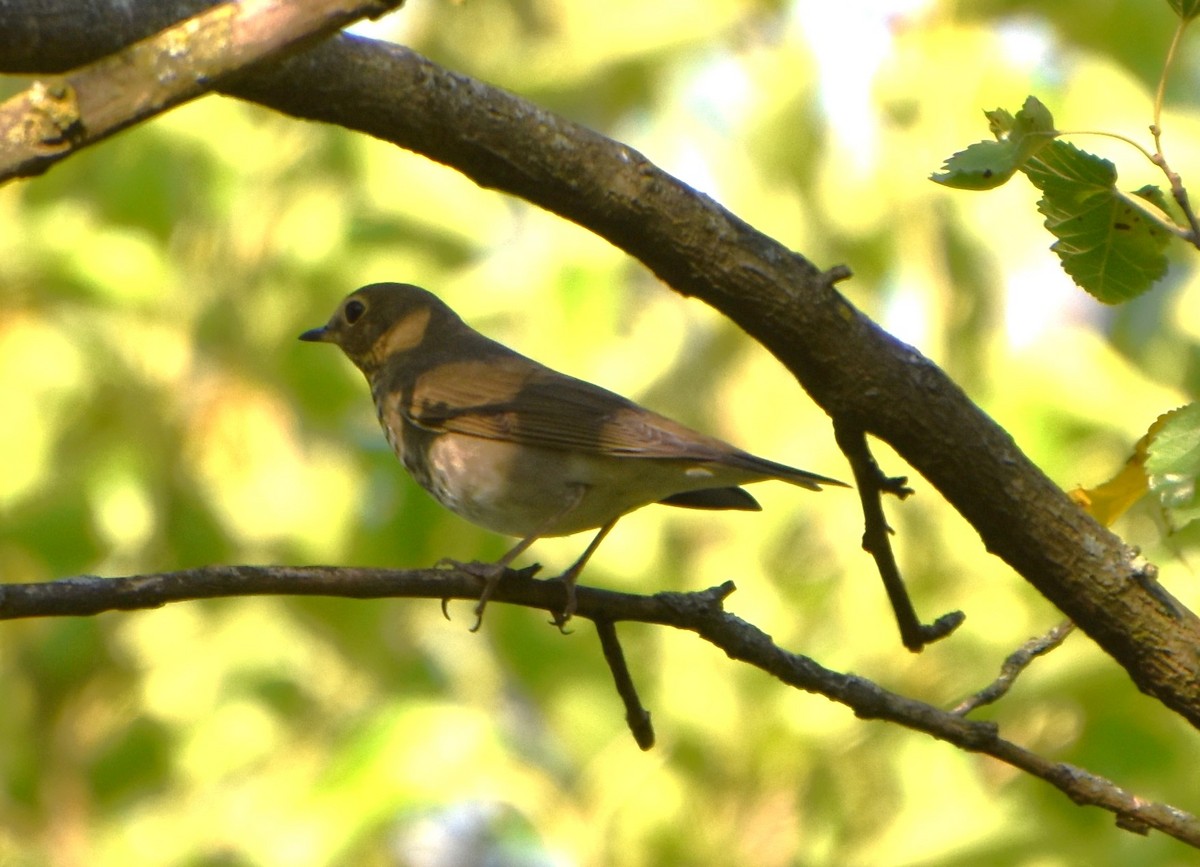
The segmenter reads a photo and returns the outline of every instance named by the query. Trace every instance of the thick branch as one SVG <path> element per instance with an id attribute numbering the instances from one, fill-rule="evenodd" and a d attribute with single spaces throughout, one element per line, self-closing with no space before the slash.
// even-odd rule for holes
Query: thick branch
<path id="1" fill-rule="evenodd" d="M 884 332 L 841 297 L 816 267 L 653 165 L 639 153 L 497 89 L 446 70 L 403 47 L 341 36 L 226 86 L 227 92 L 290 114 L 359 129 L 454 167 L 479 183 L 517 195 L 587 227 L 638 258 L 678 292 L 699 297 L 725 313 L 778 356 L 819 405 L 837 420 L 887 441 L 977 529 L 987 547 L 1022 574 L 1123 665 L 1140 687 L 1200 726 L 1200 620 L 1170 599 L 1122 541 L 1089 518 L 1027 459 L 1004 430 L 990 419 L 932 362 Z"/>
<path id="2" fill-rule="evenodd" d="M 89 63 L 216 5 L 216 0 L 153 0 L 149 2 L 59 0 L 0 0 L 0 72 L 42 74 L 60 72 Z"/>
<path id="3" fill-rule="evenodd" d="M 404 0 L 310 0 L 301 4 L 272 0 L 244 0 L 238 3 L 223 3 L 114 54 L 76 70 L 62 80 L 35 83 L 30 89 L 0 106 L 0 179 L 41 173 L 66 156 L 134 124 L 209 91 L 213 82 L 252 66 L 263 59 L 297 48 L 312 39 L 327 35 L 364 16 L 378 14 Z"/>
<path id="4" fill-rule="evenodd" d="M 723 601 L 733 589 L 729 584 L 696 593 L 660 593 L 648 597 L 579 586 L 577 615 L 609 626 L 618 621 L 636 621 L 692 631 L 722 650 L 731 658 L 751 664 L 793 687 L 821 695 L 850 708 L 859 718 L 889 721 L 997 759 L 1045 780 L 1079 804 L 1096 806 L 1114 813 L 1120 826 L 1142 833 L 1153 828 L 1200 849 L 1200 820 L 1188 813 L 1130 795 L 1112 782 L 1067 764 L 1052 762 L 999 737 L 995 724 L 972 721 L 922 702 L 893 693 L 864 678 L 829 670 L 812 660 L 777 647 L 766 633 L 724 610 Z M 163 574 L 150 574 L 116 578 L 81 577 L 45 583 L 0 585 L 0 619 L 56 615 L 91 615 L 106 611 L 155 608 L 171 602 L 228 596 L 289 594 L 368 598 L 477 599 L 481 588 L 478 578 L 456 570 L 389 570 L 356 568 L 250 566 L 216 566 Z M 555 612 L 561 604 L 562 585 L 510 571 L 495 589 L 492 599 Z M 627 706 L 644 714 L 634 697 L 624 696 Z"/>

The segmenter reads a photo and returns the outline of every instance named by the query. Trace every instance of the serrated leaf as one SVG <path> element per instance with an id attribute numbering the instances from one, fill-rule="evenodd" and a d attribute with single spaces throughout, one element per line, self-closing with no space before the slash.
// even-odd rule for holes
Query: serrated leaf
<path id="1" fill-rule="evenodd" d="M 1011 143 L 1006 141 L 980 141 L 969 146 L 964 150 L 956 153 L 946 160 L 942 172 L 931 175 L 931 180 L 948 187 L 967 190 L 979 190 L 992 189 L 1004 183 L 1016 172 L 1015 149 Z"/>
<path id="2" fill-rule="evenodd" d="M 1050 247 L 1061 259 L 1063 268 L 1079 286 L 1104 303 L 1116 304 L 1146 292 L 1167 270 L 1165 249 L 1170 237 L 1148 211 L 1116 189 L 1116 171 L 1111 162 L 1085 152 L 1068 143 L 1056 140 L 1048 144 L 1022 167 L 1029 178 L 1044 194 L 1038 205 L 1048 230 L 1059 239 Z"/>
<path id="3" fill-rule="evenodd" d="M 1041 190 L 1058 194 L 1083 196 L 1104 195 L 1115 183 L 1117 174 L 1112 162 L 1083 151 L 1068 142 L 1059 141 L 1052 144 L 1038 160 L 1027 169 L 1030 180 Z"/>
<path id="4" fill-rule="evenodd" d="M 1008 134 L 1012 129 L 1015 122 L 1014 116 L 1009 112 L 1001 107 L 991 111 L 985 111 L 985 116 L 989 122 L 989 130 L 996 139 L 1000 139 Z"/>
<path id="5" fill-rule="evenodd" d="M 1170 215 L 1170 205 L 1166 196 L 1162 189 L 1155 185 L 1148 184 L 1132 192 L 1133 195 L 1148 201 L 1165 214 Z"/>
<path id="6" fill-rule="evenodd" d="M 1200 503 L 1197 481 L 1200 476 L 1200 404 L 1193 403 L 1174 411 L 1161 419 L 1162 423 L 1150 446 L 1146 464 L 1150 491 L 1157 496 L 1173 527 L 1177 529 L 1200 517 Z"/>
<path id="7" fill-rule="evenodd" d="M 1013 142 L 1017 153 L 1016 161 L 1019 166 L 1052 141 L 1056 133 L 1050 111 L 1031 94 L 1013 120 L 1012 128 L 1008 135 L 1008 139 Z"/>
<path id="8" fill-rule="evenodd" d="M 1200 0 L 1168 0 L 1170 7 L 1185 21 L 1189 21 L 1196 17 L 1200 12 Z"/>
<path id="9" fill-rule="evenodd" d="M 1047 108 L 1033 96 L 1028 96 L 1021 110 L 1015 116 L 1001 108 L 984 112 L 989 122 L 989 129 L 997 140 L 977 142 L 958 152 L 945 161 L 942 172 L 931 175 L 931 180 L 951 188 L 977 191 L 996 188 L 1006 182 L 1024 162 L 1054 138 L 1053 118 Z"/>

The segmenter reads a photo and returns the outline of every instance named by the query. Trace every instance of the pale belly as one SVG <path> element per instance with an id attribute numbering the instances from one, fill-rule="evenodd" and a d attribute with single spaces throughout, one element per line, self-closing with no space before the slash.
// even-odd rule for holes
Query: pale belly
<path id="1" fill-rule="evenodd" d="M 597 457 L 559 450 L 516 446 L 509 442 L 452 434 L 436 436 L 425 444 L 424 473 L 411 458 L 405 461 L 415 479 L 444 505 L 467 520 L 494 531 L 518 537 L 567 535 L 603 526 L 626 513 L 679 492 L 726 485 L 740 480 L 719 479 L 710 468 L 677 461 L 640 458 Z"/>

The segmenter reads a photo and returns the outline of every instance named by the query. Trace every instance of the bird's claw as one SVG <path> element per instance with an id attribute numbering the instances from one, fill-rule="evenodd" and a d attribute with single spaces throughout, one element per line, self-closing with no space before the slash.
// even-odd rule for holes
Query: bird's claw
<path id="1" fill-rule="evenodd" d="M 488 563 L 477 561 L 464 562 L 448 558 L 442 558 L 433 565 L 438 569 L 451 569 L 463 572 L 483 582 L 483 590 L 473 611 L 476 617 L 476 621 L 469 631 L 476 632 L 480 629 L 486 607 L 496 587 L 507 571 L 511 571 L 520 578 L 532 578 L 541 569 L 541 565 L 536 563 L 514 570 L 502 562 Z M 565 633 L 563 627 L 573 614 L 575 609 L 574 588 L 572 581 L 567 581 L 568 598 L 562 614 L 556 616 L 552 623 Z M 441 609 L 444 617 L 450 621 L 448 607 L 451 597 L 444 597 L 441 601 Z"/>
<path id="2" fill-rule="evenodd" d="M 566 629 L 566 625 L 573 617 L 577 607 L 575 576 L 567 572 L 553 580 L 559 580 L 564 584 L 566 596 L 565 602 L 561 612 L 557 613 L 552 612 L 553 618 L 549 623 L 559 629 L 561 634 L 570 634 L 571 631 Z"/>

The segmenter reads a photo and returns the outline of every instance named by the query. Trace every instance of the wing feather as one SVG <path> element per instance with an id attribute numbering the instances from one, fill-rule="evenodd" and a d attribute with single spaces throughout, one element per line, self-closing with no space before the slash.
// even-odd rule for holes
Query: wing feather
<path id="1" fill-rule="evenodd" d="M 490 359 L 485 367 L 474 361 L 445 366 L 416 380 L 408 410 L 410 422 L 430 430 L 455 432 L 537 446 L 573 449 L 595 454 L 708 459 L 717 458 L 727 446 L 593 384 L 554 371 L 524 359 Z"/>
<path id="2" fill-rule="evenodd" d="M 526 445 L 578 451 L 588 454 L 717 463 L 762 478 L 778 478 L 816 490 L 819 484 L 843 484 L 834 480 L 759 458 L 642 407 L 604 388 L 557 372 L 516 354 L 490 357 L 485 361 L 449 362 L 417 377 L 404 413 L 411 424 L 435 432 L 452 432 Z"/>

